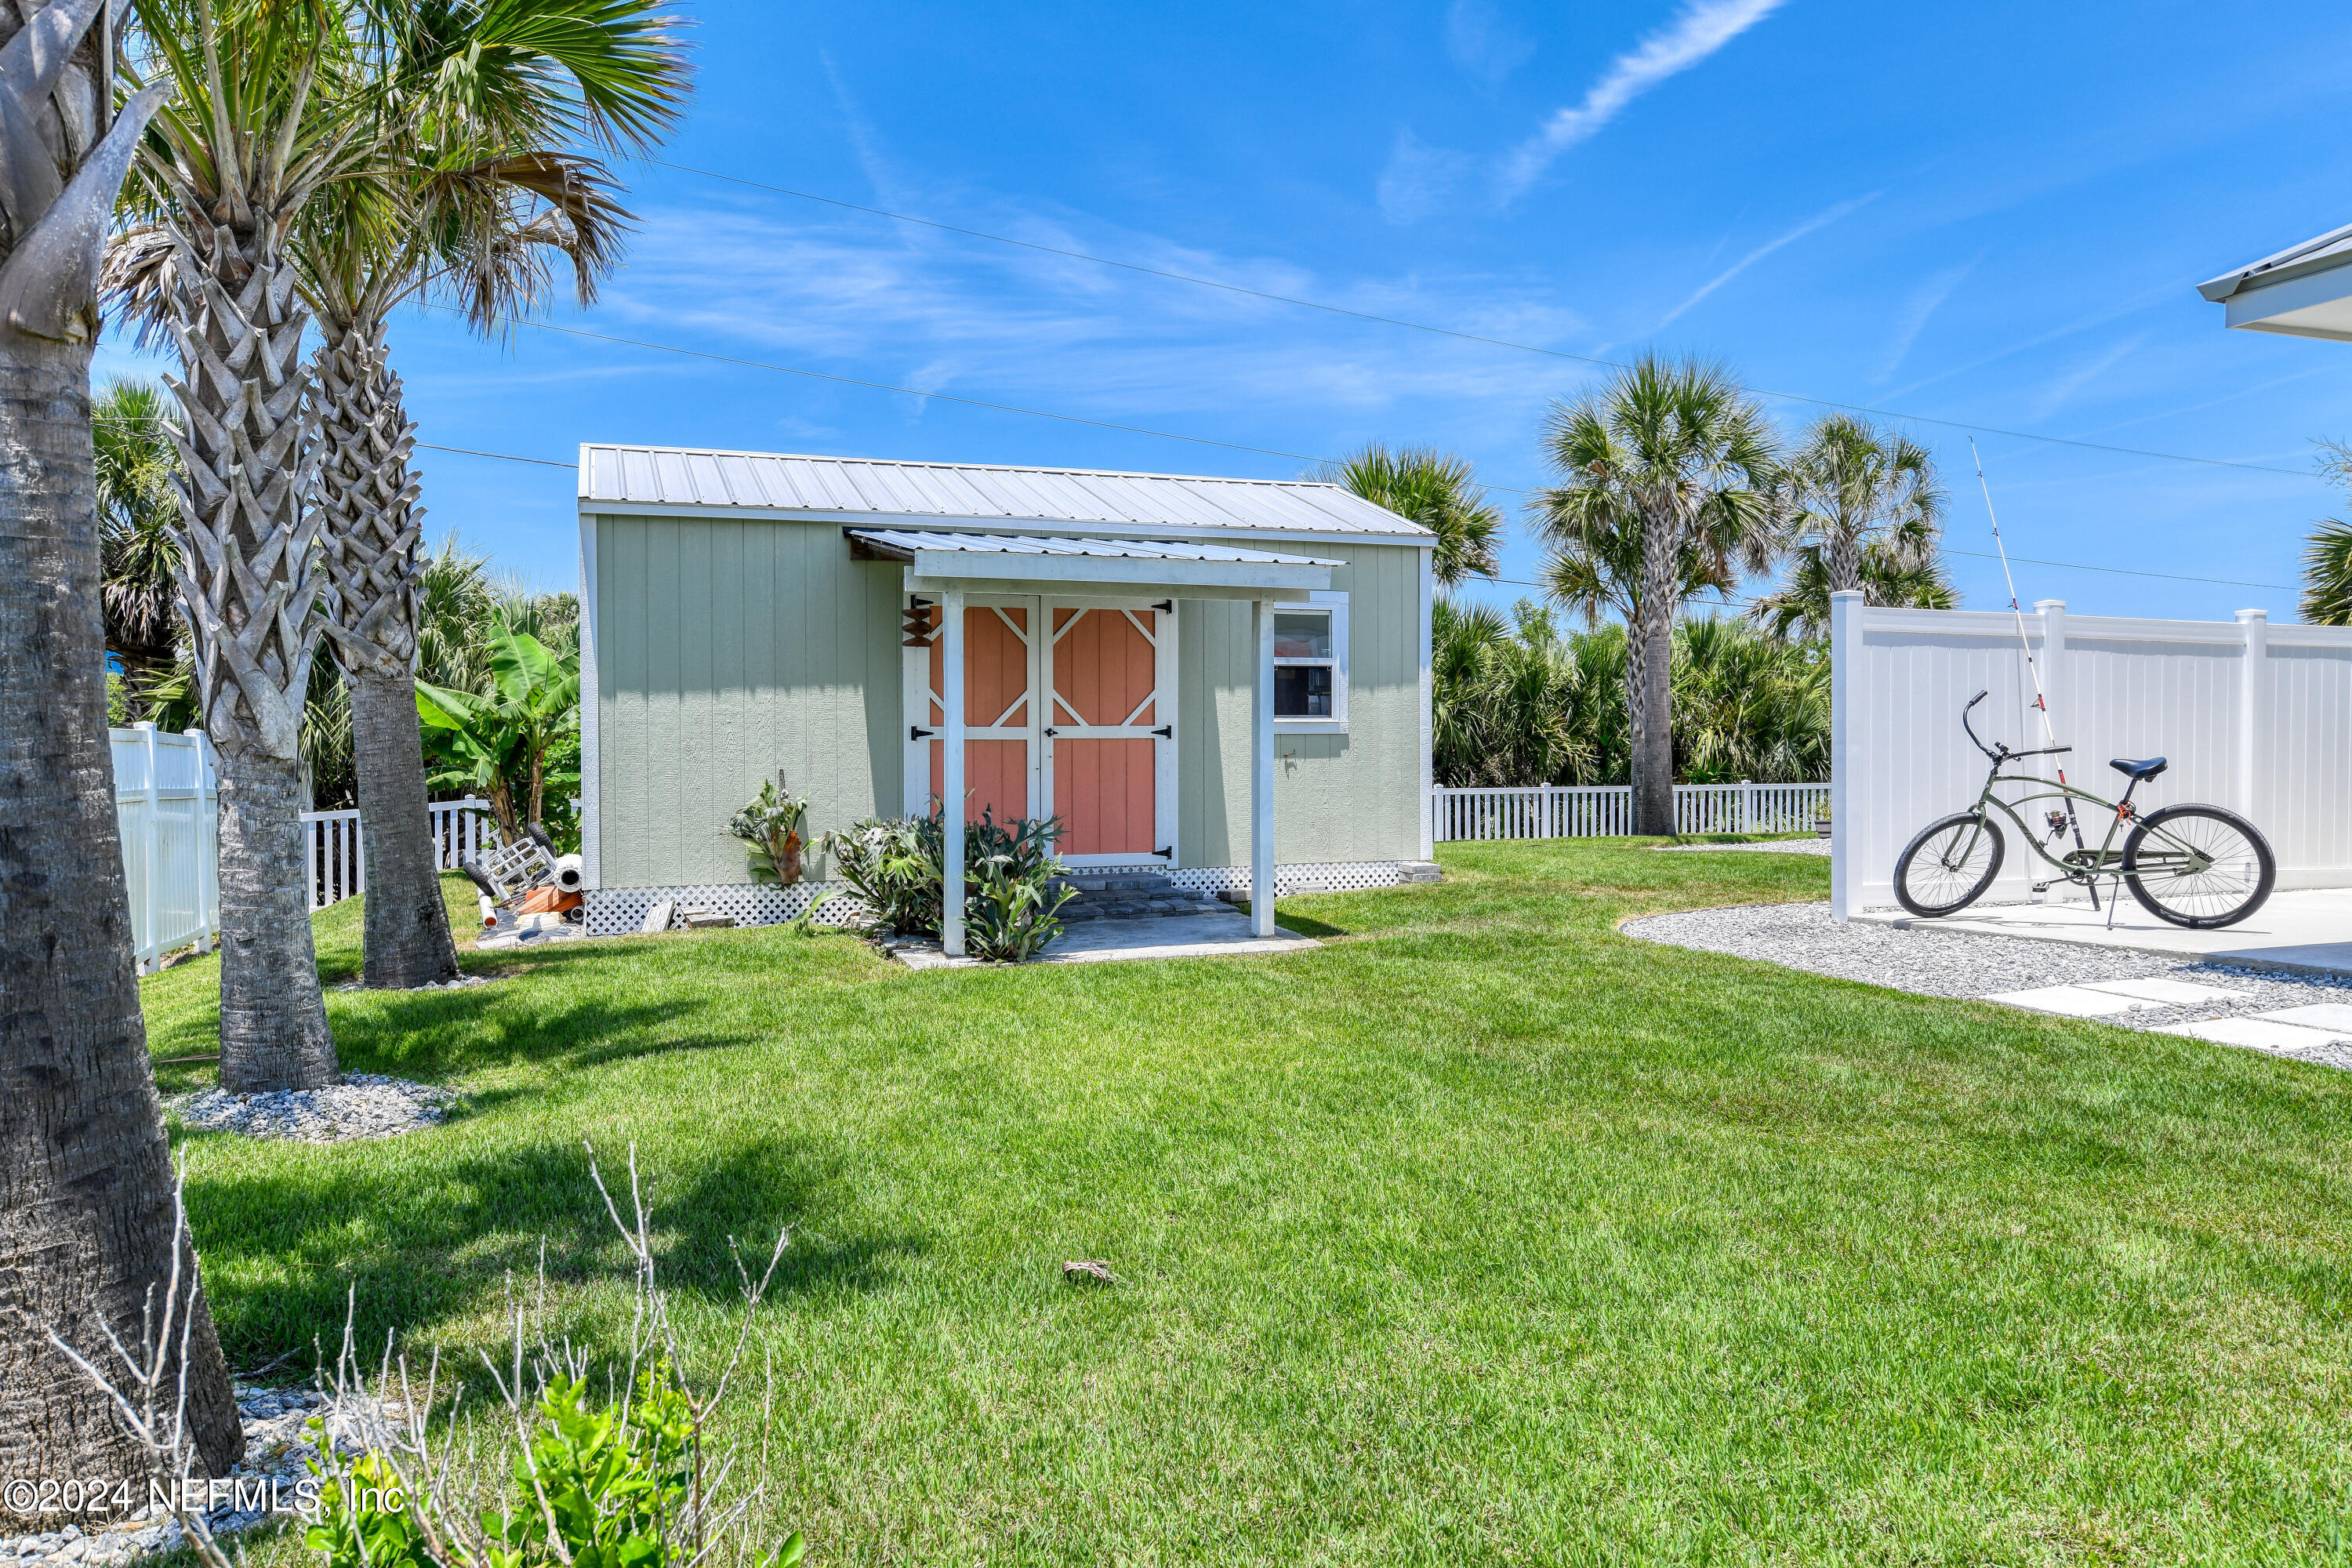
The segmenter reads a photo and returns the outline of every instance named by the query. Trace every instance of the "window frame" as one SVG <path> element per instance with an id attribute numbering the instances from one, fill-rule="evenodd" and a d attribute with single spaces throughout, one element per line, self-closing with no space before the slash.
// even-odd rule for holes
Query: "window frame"
<path id="1" fill-rule="evenodd" d="M 1328 659 L 1275 658 L 1276 668 L 1328 666 L 1332 671 L 1332 716 L 1321 717 L 1275 715 L 1274 725 L 1276 735 L 1348 733 L 1349 723 L 1349 630 L 1348 593 L 1338 591 L 1314 591 L 1306 603 L 1277 603 L 1267 605 L 1270 614 L 1323 611 L 1329 613 L 1331 656 Z"/>

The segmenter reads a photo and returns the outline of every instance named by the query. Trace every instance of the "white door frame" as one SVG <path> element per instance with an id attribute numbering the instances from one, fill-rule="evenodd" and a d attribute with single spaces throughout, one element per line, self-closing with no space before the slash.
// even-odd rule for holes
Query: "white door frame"
<path id="1" fill-rule="evenodd" d="M 1041 685 L 1039 641 L 1034 633 L 1042 613 L 1039 599 L 1031 595 L 972 595 L 965 597 L 966 611 L 984 609 L 1025 609 L 1030 627 L 1028 634 L 1011 627 L 1027 645 L 1026 720 L 1013 725 L 966 723 L 964 740 L 1018 740 L 1027 743 L 1026 815 L 1043 816 L 1042 751 L 1040 704 L 1036 700 Z M 940 738 L 929 721 L 933 704 L 942 699 L 929 688 L 930 647 L 902 647 L 902 711 L 910 717 L 904 733 L 903 811 L 908 816 L 928 816 L 931 808 L 929 784 L 929 746 Z M 901 597 L 901 614 L 910 611 L 908 598 Z M 939 607 L 935 595 L 913 595 L 933 599 L 932 608 Z"/>

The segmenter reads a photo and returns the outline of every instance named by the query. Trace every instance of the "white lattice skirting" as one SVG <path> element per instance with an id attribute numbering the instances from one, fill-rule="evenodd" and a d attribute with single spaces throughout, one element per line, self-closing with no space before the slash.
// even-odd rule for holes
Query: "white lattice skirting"
<path id="1" fill-rule="evenodd" d="M 586 930 L 591 936 L 629 935 L 639 931 L 647 910 L 659 901 L 712 909 L 749 926 L 783 923 L 799 918 L 815 897 L 827 892 L 846 893 L 846 883 L 800 883 L 788 888 L 751 885 L 710 885 L 593 889 L 586 894 Z M 1278 895 L 1307 891 L 1347 891 L 1398 886 L 1409 879 L 1404 863 L 1391 861 L 1286 865 L 1276 868 Z M 1177 887 L 1199 892 L 1247 892 L 1251 877 L 1247 867 L 1195 868 L 1169 871 L 1158 863 L 1146 861 L 1131 867 L 1085 867 L 1079 874 L 1150 873 L 1167 875 Z M 866 906 L 854 897 L 837 897 L 818 910 L 814 922 L 821 925 L 859 925 L 871 917 Z"/>

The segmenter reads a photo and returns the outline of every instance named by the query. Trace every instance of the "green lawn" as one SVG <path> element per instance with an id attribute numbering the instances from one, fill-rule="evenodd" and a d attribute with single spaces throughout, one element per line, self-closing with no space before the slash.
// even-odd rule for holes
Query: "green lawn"
<path id="1" fill-rule="evenodd" d="M 698 1335 L 723 1333 L 733 1285 L 726 1237 L 798 1237 L 754 1342 L 777 1371 L 769 1466 L 780 1517 L 806 1526 L 817 1563 L 2299 1563 L 2343 1558 L 2352 1389 L 2352 1075 L 2200 1043 L 1901 994 L 1622 939 L 1618 921 L 1656 909 L 1823 895 L 1826 860 L 1766 855 L 1661 855 L 1618 842 L 1453 847 L 1445 884 L 1286 900 L 1284 921 L 1334 940 L 1295 957 L 907 973 L 849 938 L 766 931 L 640 939 L 467 962 L 510 977 L 462 994 L 328 996 L 345 1066 L 461 1085 L 471 1104 L 446 1127 L 376 1143 L 316 1148 L 189 1136 L 192 1209 L 223 1334 L 240 1366 L 334 1335 L 356 1279 L 365 1343 L 397 1327 L 417 1347 L 493 1343 L 509 1286 L 527 1288 L 544 1240 L 556 1315 L 572 1332 L 610 1341 L 625 1277 L 586 1175 L 583 1134 L 615 1163 L 635 1139 L 661 1215 L 669 1275 Z M 206 959 L 144 982 L 157 1057 L 208 1047 L 214 973 Z M 356 972 L 357 908 L 320 917 L 321 967 L 335 981 Z M 1108 1258 L 1118 1287 L 1066 1285 L 1061 1261 Z M 163 1068 L 167 1092 L 210 1071 Z"/>

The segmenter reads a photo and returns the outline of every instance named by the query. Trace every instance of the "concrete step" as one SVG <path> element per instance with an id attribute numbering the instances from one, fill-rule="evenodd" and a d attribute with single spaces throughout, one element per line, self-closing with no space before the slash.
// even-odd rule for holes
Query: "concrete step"
<path id="1" fill-rule="evenodd" d="M 1067 872 L 1059 879 L 1084 894 L 1113 892 L 1148 895 L 1173 889 L 1172 879 L 1165 874 L 1149 871 L 1097 872 L 1080 870 Z"/>
<path id="2" fill-rule="evenodd" d="M 1066 922 L 1102 920 L 1137 919 L 1172 916 L 1227 914 L 1230 907 L 1205 894 L 1178 889 L 1162 877 L 1158 888 L 1082 890 L 1062 906 L 1058 917 Z"/>

